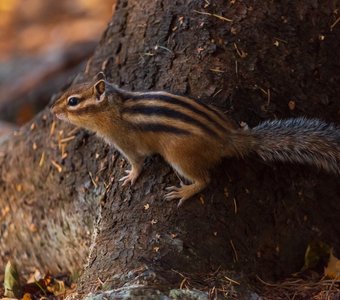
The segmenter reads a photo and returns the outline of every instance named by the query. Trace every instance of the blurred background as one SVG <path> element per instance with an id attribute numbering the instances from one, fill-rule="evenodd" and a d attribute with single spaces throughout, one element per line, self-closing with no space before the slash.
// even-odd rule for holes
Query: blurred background
<path id="1" fill-rule="evenodd" d="M 114 6 L 115 0 L 31 0 L 0 0 L 0 135 L 6 134 L 33 118 L 35 114 L 45 107 L 49 102 L 53 93 L 57 92 L 73 78 L 76 73 L 84 69 L 86 62 L 93 52 L 111 17 Z"/>

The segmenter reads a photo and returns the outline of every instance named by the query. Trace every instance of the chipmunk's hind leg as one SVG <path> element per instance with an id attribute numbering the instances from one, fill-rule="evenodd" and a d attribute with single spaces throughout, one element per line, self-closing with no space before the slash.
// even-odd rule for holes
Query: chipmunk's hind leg
<path id="1" fill-rule="evenodd" d="M 172 186 L 166 189 L 168 192 L 164 197 L 165 200 L 170 200 L 179 199 L 178 207 L 180 207 L 185 201 L 204 189 L 210 181 L 209 170 L 207 167 L 209 165 L 204 157 L 196 154 L 191 153 L 191 151 L 184 151 L 188 149 L 183 148 L 179 151 L 171 151 L 165 158 L 174 169 L 183 177 L 191 182 L 191 184 L 181 184 L 181 187 Z"/>
<path id="2" fill-rule="evenodd" d="M 178 208 L 182 206 L 184 202 L 190 198 L 204 189 L 208 184 L 210 180 L 208 176 L 204 178 L 198 178 L 193 180 L 192 184 L 188 184 L 188 185 L 181 184 L 181 187 L 172 186 L 165 189 L 169 192 L 164 196 L 165 201 L 166 200 L 170 200 L 179 199 L 178 205 L 177 206 Z"/>

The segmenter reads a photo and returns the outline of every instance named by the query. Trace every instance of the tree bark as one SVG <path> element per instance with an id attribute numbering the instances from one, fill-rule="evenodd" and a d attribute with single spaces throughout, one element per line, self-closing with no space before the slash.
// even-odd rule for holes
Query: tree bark
<path id="1" fill-rule="evenodd" d="M 111 298 L 128 287 L 143 289 L 144 295 L 157 295 L 157 290 L 169 296 L 169 289 L 181 286 L 198 287 L 205 291 L 224 284 L 226 275 L 241 283 L 241 288 L 229 282 L 229 287 L 247 299 L 248 283 L 257 275 L 265 279 L 274 280 L 300 270 L 305 250 L 311 240 L 319 239 L 339 248 L 339 178 L 308 167 L 292 165 L 265 165 L 254 157 L 243 160 L 231 159 L 225 161 L 213 171 L 213 181 L 207 189 L 177 209 L 177 202 L 167 202 L 162 199 L 165 187 L 180 183 L 174 172 L 157 156 L 147 159 L 141 176 L 133 187 L 123 188 L 118 180 L 129 165 L 119 153 L 92 134 L 54 120 L 47 109 L 30 123 L 1 144 L 1 227 L 0 262 L 1 266 L 11 257 L 25 273 L 37 268 L 53 272 L 81 272 L 76 298 L 82 298 L 90 292 L 112 290 Z M 339 26 L 334 26 L 336 8 L 332 1 L 314 1 L 298 4 L 294 1 L 276 2 L 236 1 L 151 1 L 122 0 L 117 2 L 115 13 L 84 73 L 77 77 L 78 82 L 91 79 L 98 71 L 103 71 L 113 83 L 134 90 L 167 90 L 192 96 L 219 107 L 239 123 L 245 122 L 252 126 L 264 119 L 279 117 L 312 116 L 339 122 L 340 102 L 338 98 L 340 92 L 339 63 L 336 54 L 340 51 Z"/>

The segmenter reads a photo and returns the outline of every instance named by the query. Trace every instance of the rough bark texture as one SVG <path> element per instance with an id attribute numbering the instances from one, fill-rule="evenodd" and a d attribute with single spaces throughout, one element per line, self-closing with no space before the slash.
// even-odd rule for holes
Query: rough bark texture
<path id="1" fill-rule="evenodd" d="M 165 202 L 162 198 L 166 186 L 178 183 L 178 178 L 158 156 L 146 160 L 142 175 L 133 188 L 123 188 L 117 180 L 128 166 L 121 156 L 93 135 L 58 122 L 51 134 L 52 116 L 46 111 L 34 120 L 34 126 L 28 125 L 1 145 L 1 225 L 0 261 L 1 265 L 10 257 L 23 266 L 25 271 L 38 267 L 53 272 L 82 271 L 76 298 L 97 290 L 120 288 L 125 284 L 139 283 L 165 292 L 172 287 L 178 287 L 183 278 L 178 274 L 189 274 L 203 278 L 216 271 L 223 272 L 233 271 L 235 279 L 246 285 L 256 274 L 263 278 L 274 280 L 297 271 L 302 267 L 305 249 L 312 240 L 323 240 L 334 247 L 339 248 L 339 178 L 310 168 L 292 165 L 265 165 L 254 157 L 244 160 L 227 160 L 214 171 L 214 179 L 209 188 L 177 210 L 175 202 Z M 134 90 L 164 89 L 193 96 L 220 107 L 238 122 L 244 121 L 252 126 L 264 119 L 279 117 L 312 116 L 339 123 L 340 103 L 340 80 L 339 75 L 340 25 L 331 27 L 336 19 L 336 1 L 281 2 L 231 1 L 214 1 L 209 5 L 204 1 L 148 1 L 122 0 L 117 3 L 115 14 L 84 74 L 77 81 L 89 79 L 98 71 L 103 70 L 112 82 Z M 199 13 L 203 11 L 230 18 L 232 22 Z M 75 139 L 65 142 L 62 138 L 75 135 Z M 62 158 L 62 152 L 68 152 L 67 157 Z M 55 163 L 61 166 L 60 173 Z"/>

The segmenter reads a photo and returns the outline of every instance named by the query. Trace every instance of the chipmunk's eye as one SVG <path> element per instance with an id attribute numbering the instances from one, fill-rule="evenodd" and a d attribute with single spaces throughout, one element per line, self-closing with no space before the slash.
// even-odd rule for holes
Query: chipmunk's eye
<path id="1" fill-rule="evenodd" d="M 79 102 L 79 98 L 77 97 L 71 97 L 69 98 L 68 99 L 68 103 L 67 101 L 68 106 L 76 106 Z"/>

